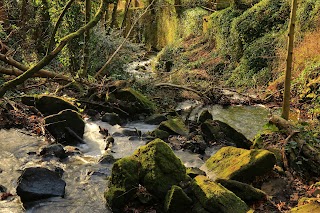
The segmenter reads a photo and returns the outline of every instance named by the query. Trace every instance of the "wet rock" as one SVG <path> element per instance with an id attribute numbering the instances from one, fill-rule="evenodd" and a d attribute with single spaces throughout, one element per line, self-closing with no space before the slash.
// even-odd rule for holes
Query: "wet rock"
<path id="1" fill-rule="evenodd" d="M 46 116 L 56 114 L 63 110 L 69 109 L 71 110 L 78 111 L 77 107 L 75 106 L 71 103 L 59 97 L 47 95 L 41 95 L 39 96 L 25 96 L 21 98 L 22 103 L 27 104 L 25 105 L 35 106 L 42 114 Z"/>
<path id="2" fill-rule="evenodd" d="M 47 129 L 50 133 L 56 140 L 57 142 L 62 144 L 65 145 L 76 145 L 80 143 L 83 143 L 82 138 L 84 133 L 84 129 L 85 125 L 84 122 L 80 116 L 76 111 L 70 110 L 64 110 L 60 112 L 60 113 L 48 116 L 44 118 L 45 124 Z"/>
<path id="3" fill-rule="evenodd" d="M 199 175 L 206 176 L 206 173 L 202 170 L 196 167 L 188 167 L 186 170 L 188 175 L 192 178 L 194 178 Z"/>
<path id="4" fill-rule="evenodd" d="M 156 129 L 150 134 L 156 138 L 162 139 L 163 140 L 167 140 L 170 135 L 167 131 L 162 130 L 158 129 Z"/>
<path id="5" fill-rule="evenodd" d="M 166 121 L 161 122 L 161 123 L 158 128 L 160 130 L 165 131 L 172 135 L 178 135 L 187 136 L 188 134 L 188 128 L 187 128 L 182 120 L 178 118 L 174 118 Z"/>
<path id="6" fill-rule="evenodd" d="M 94 117 L 98 115 L 100 113 L 96 110 L 92 109 L 88 109 L 84 112 L 89 116 Z"/>
<path id="7" fill-rule="evenodd" d="M 142 134 L 140 130 L 136 129 L 123 129 L 122 132 L 124 136 L 136 136 L 141 137 Z"/>
<path id="8" fill-rule="evenodd" d="M 5 186 L 1 185 L 0 186 L 0 193 L 3 193 L 7 191 L 7 188 Z"/>
<path id="9" fill-rule="evenodd" d="M 152 115 L 146 119 L 145 118 L 145 123 L 152 125 L 158 125 L 162 122 L 167 120 L 166 114 L 156 114 Z"/>
<path id="10" fill-rule="evenodd" d="M 217 120 L 212 121 L 208 120 L 201 124 L 201 129 L 203 136 L 207 143 L 212 142 L 226 143 L 226 142 L 230 144 L 230 143 L 234 144 L 239 148 L 243 148 L 248 149 L 252 146 L 252 142 L 245 137 L 245 136 L 234 129 L 227 124 L 218 120 Z"/>
<path id="11" fill-rule="evenodd" d="M 54 156 L 62 159 L 67 157 L 67 155 L 65 151 L 63 146 L 60 144 L 53 144 L 42 148 L 40 152 L 40 155 L 44 157 L 50 157 Z"/>
<path id="12" fill-rule="evenodd" d="M 70 156 L 77 155 L 82 155 L 82 153 L 79 148 L 72 146 L 65 146 L 64 148 L 66 155 Z"/>
<path id="13" fill-rule="evenodd" d="M 155 109 L 155 104 L 139 92 L 131 88 L 123 88 L 125 89 L 117 90 L 114 94 L 115 99 L 119 102 L 119 105 L 121 109 L 129 114 L 129 116 L 134 117 L 138 115 L 138 114 L 142 114 L 146 113 L 147 114 L 151 114 Z"/>
<path id="14" fill-rule="evenodd" d="M 173 213 L 182 212 L 191 212 L 190 209 L 191 209 L 192 201 L 182 189 L 181 187 L 174 185 L 168 192 L 165 198 L 164 206 L 165 212 Z"/>
<path id="15" fill-rule="evenodd" d="M 0 173 L 4 172 L 3 171 L 0 167 Z"/>
<path id="16" fill-rule="evenodd" d="M 108 124 L 112 125 L 117 125 L 115 124 L 121 125 L 123 123 L 118 114 L 114 113 L 106 113 L 102 116 L 101 120 L 104 122 L 110 123 Z"/>
<path id="17" fill-rule="evenodd" d="M 194 153 L 203 154 L 204 154 L 207 147 L 208 147 L 204 140 L 203 140 L 201 135 L 199 135 L 192 138 L 195 140 L 189 140 L 182 144 L 182 148 L 188 150 L 189 150 Z"/>
<path id="18" fill-rule="evenodd" d="M 99 163 L 102 164 L 111 164 L 115 162 L 116 160 L 112 155 L 108 154 L 103 156 L 99 159 Z"/>
<path id="19" fill-rule="evenodd" d="M 253 180 L 256 176 L 260 176 L 265 174 L 271 171 L 276 162 L 274 154 L 266 150 L 255 150 L 257 149 L 249 150 L 232 147 L 223 147 L 206 161 L 204 166 L 202 168 L 207 174 L 210 178 L 215 179 L 219 178 L 224 179 L 230 179 L 239 181 L 244 182 L 249 182 Z"/>
<path id="20" fill-rule="evenodd" d="M 110 147 L 111 149 L 111 147 L 114 143 L 115 140 L 114 139 L 112 136 L 108 136 L 106 139 L 106 145 L 105 150 L 108 150 Z"/>
<path id="21" fill-rule="evenodd" d="M 212 114 L 207 110 L 203 110 L 205 111 L 202 111 L 198 117 L 197 121 L 198 123 L 202 123 L 206 121 L 207 120 L 213 120 Z"/>
<path id="22" fill-rule="evenodd" d="M 218 179 L 216 182 L 219 183 L 226 188 L 231 191 L 237 196 L 247 203 L 247 204 L 251 204 L 258 201 L 265 200 L 267 197 L 266 193 L 258 189 L 253 187 L 250 185 L 233 180 Z"/>
<path id="23" fill-rule="evenodd" d="M 197 176 L 192 183 L 192 189 L 196 197 L 205 209 L 210 212 L 214 212 L 233 213 L 235 212 L 240 213 L 246 213 L 249 209 L 245 202 L 243 201 L 232 192 L 227 189 L 218 183 L 216 183 L 204 176 Z"/>
<path id="24" fill-rule="evenodd" d="M 28 202 L 35 201 L 52 197 L 64 197 L 66 184 L 56 172 L 47 169 L 45 168 L 35 167 L 33 168 L 28 168 L 24 170 L 22 174 L 19 178 L 17 189 L 17 193 L 21 199 L 24 204 Z"/>

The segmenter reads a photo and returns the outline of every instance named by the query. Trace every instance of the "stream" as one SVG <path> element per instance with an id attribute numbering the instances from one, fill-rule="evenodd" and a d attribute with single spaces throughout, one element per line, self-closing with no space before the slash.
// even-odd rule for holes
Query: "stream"
<path id="1" fill-rule="evenodd" d="M 55 212 L 64 213 L 111 212 L 105 205 L 104 193 L 107 187 L 107 177 L 111 175 L 112 163 L 99 163 L 99 159 L 107 152 L 111 154 L 116 159 L 131 155 L 138 148 L 147 142 L 139 138 L 134 138 L 117 134 L 113 135 L 115 142 L 109 150 L 105 151 L 105 140 L 99 132 L 99 126 L 108 129 L 110 134 L 119 133 L 126 129 L 135 129 L 140 130 L 143 134 L 149 132 L 155 129 L 158 125 L 149 125 L 139 121 L 127 123 L 123 126 L 116 125 L 112 126 L 105 122 L 99 121 L 86 120 L 84 140 L 87 143 L 78 147 L 83 154 L 70 156 L 63 161 L 53 157 L 49 158 L 44 158 L 38 155 L 40 147 L 45 146 L 47 143 L 44 138 L 35 136 L 18 129 L 0 130 L 0 184 L 6 187 L 8 192 L 14 195 L 10 197 L 6 200 L 0 201 L 0 213 L 15 213 L 26 212 L 30 213 Z M 17 181 L 23 169 L 38 166 L 45 167 L 52 170 L 58 167 L 62 168 L 64 171 L 62 178 L 66 183 L 65 198 L 52 198 L 40 201 L 34 205 L 34 207 L 25 211 L 22 206 L 19 198 L 16 194 Z M 191 102 L 187 101 L 178 105 L 177 109 L 186 109 L 193 106 L 193 110 L 190 115 L 190 119 L 196 119 L 197 115 L 203 110 L 208 109 L 212 114 L 214 119 L 221 120 L 245 135 L 248 139 L 252 139 L 268 120 L 268 110 L 262 107 L 256 106 L 234 106 L 226 108 L 216 105 L 204 107 L 195 102 Z M 204 162 L 198 154 L 187 152 L 189 151 L 177 150 L 175 153 L 187 167 L 200 167 Z M 211 147 L 206 150 L 206 155 L 211 155 L 219 149 L 219 147 Z M 137 69 L 130 69 L 137 71 Z"/>

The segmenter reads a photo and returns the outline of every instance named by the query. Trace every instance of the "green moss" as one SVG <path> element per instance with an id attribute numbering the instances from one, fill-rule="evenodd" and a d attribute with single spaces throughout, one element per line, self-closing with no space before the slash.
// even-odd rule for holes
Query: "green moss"
<path id="1" fill-rule="evenodd" d="M 294 208 L 290 210 L 290 213 L 311 213 L 320 212 L 320 203 L 318 202 L 313 202 L 308 204 L 307 204 Z"/>
<path id="2" fill-rule="evenodd" d="M 188 133 L 188 129 L 185 125 L 183 121 L 179 118 L 174 118 L 166 121 L 161 122 L 160 126 L 158 128 L 159 130 L 163 130 L 164 131 L 169 132 L 169 134 L 178 134 L 184 136 L 186 136 Z"/>
<path id="3" fill-rule="evenodd" d="M 219 178 L 224 179 L 228 179 L 237 180 L 243 182 L 249 182 L 254 179 L 254 177 L 263 175 L 272 170 L 273 167 L 276 161 L 274 154 L 266 150 L 248 150 L 232 147 L 223 147 L 215 154 L 206 161 L 205 166 L 205 170 L 208 176 L 214 179 Z"/>
<path id="4" fill-rule="evenodd" d="M 181 212 L 191 212 L 190 210 L 192 202 L 192 201 L 182 189 L 178 186 L 174 185 L 168 192 L 165 199 L 164 208 L 166 212 L 174 213 Z"/>
<path id="5" fill-rule="evenodd" d="M 226 188 L 231 191 L 240 198 L 248 204 L 253 204 L 251 203 L 257 202 L 263 200 L 267 198 L 267 195 L 262 191 L 247 184 L 232 180 L 219 179 L 215 181 L 219 183 L 222 185 Z"/>
<path id="6" fill-rule="evenodd" d="M 179 33 L 181 37 L 186 37 L 190 35 L 198 35 L 202 34 L 203 31 L 202 26 L 203 21 L 203 17 L 209 14 L 209 12 L 199 7 L 195 7 L 197 8 L 186 9 L 186 10 L 182 12 L 181 18 L 178 20 L 180 21 L 179 26 Z"/>
<path id="7" fill-rule="evenodd" d="M 233 193 L 225 188 L 221 185 L 211 180 L 204 176 L 197 176 L 192 183 L 192 189 L 195 195 L 205 209 L 206 209 L 210 212 L 217 212 L 232 213 L 236 212 L 238 213 L 247 212 L 249 209 L 247 205 L 238 197 Z"/>
<path id="8" fill-rule="evenodd" d="M 170 135 L 167 131 L 162 130 L 158 129 L 156 129 L 152 132 L 152 136 L 157 137 L 155 138 L 159 138 L 163 140 L 167 140 Z"/>
<path id="9" fill-rule="evenodd" d="M 179 158 L 176 157 L 170 147 L 166 143 L 159 139 L 157 139 L 139 148 L 134 154 L 142 166 L 142 171 L 141 175 L 142 180 L 141 184 L 147 188 L 150 192 L 161 198 L 164 198 L 167 192 L 171 187 L 172 185 L 176 185 L 183 181 L 187 180 L 186 169 Z"/>
<path id="10" fill-rule="evenodd" d="M 297 24 L 299 27 L 301 31 L 310 31 L 314 30 L 317 26 L 319 21 L 320 7 L 320 2 L 316 0 L 304 0 L 299 2 L 298 1 L 297 18 Z"/>
<path id="11" fill-rule="evenodd" d="M 111 178 L 109 188 L 105 193 L 105 197 L 108 205 L 115 211 L 124 207 L 124 206 L 128 201 L 133 199 L 134 195 L 138 188 L 139 182 L 139 178 L 140 164 L 135 158 L 131 157 L 127 157 L 119 160 L 114 163 L 112 170 Z"/>

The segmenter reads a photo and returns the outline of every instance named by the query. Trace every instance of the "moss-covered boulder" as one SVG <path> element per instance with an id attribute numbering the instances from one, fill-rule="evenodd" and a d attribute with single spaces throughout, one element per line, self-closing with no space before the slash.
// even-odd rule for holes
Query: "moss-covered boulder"
<path id="1" fill-rule="evenodd" d="M 82 143 L 82 139 L 84 132 L 85 124 L 79 113 L 75 111 L 69 109 L 61 111 L 57 114 L 55 114 L 45 117 L 44 120 L 46 127 L 46 128 L 50 133 L 56 140 L 58 142 L 65 145 L 75 145 L 79 143 Z"/>
<path id="2" fill-rule="evenodd" d="M 31 106 L 35 106 L 42 114 L 46 116 L 56 114 L 63 110 L 70 109 L 76 111 L 78 111 L 77 107 L 75 106 L 70 102 L 63 99 L 59 97 L 48 95 L 41 95 L 37 96 L 25 96 L 21 98 L 21 101 L 25 104 Z"/>
<path id="3" fill-rule="evenodd" d="M 202 169 L 204 170 L 211 179 L 228 179 L 235 180 L 243 182 L 249 182 L 253 180 L 256 176 L 260 176 L 265 174 L 271 171 L 276 162 L 274 154 L 266 150 L 258 149 L 248 150 L 232 147 L 223 147 L 206 161 Z"/>
<path id="4" fill-rule="evenodd" d="M 170 135 L 171 134 L 166 131 L 158 129 L 156 129 L 150 134 L 153 136 L 157 138 L 159 138 L 163 140 L 167 140 Z"/>
<path id="5" fill-rule="evenodd" d="M 155 104 L 142 94 L 139 92 L 131 88 L 125 88 L 115 92 L 114 95 L 115 101 L 118 101 L 119 103 L 120 108 L 124 110 L 125 112 L 129 113 L 130 116 L 135 116 L 135 115 L 143 113 L 148 114 L 152 113 L 155 109 Z M 113 101 L 112 98 L 111 101 Z"/>
<path id="6" fill-rule="evenodd" d="M 108 207 L 112 208 L 113 212 L 121 212 L 121 210 L 124 206 L 128 202 L 133 199 L 133 196 L 136 192 L 138 188 L 139 182 L 139 173 L 141 166 L 139 162 L 135 158 L 131 157 L 127 157 L 119 160 L 115 162 L 113 166 L 112 171 L 111 179 L 109 185 L 109 189 L 106 191 L 105 196 Z"/>
<path id="7" fill-rule="evenodd" d="M 320 205 L 319 198 L 317 202 L 311 202 L 307 204 L 294 208 L 290 210 L 290 213 L 313 213 L 320 212 Z"/>
<path id="8" fill-rule="evenodd" d="M 180 118 L 173 118 L 166 121 L 161 122 L 161 123 L 158 128 L 160 130 L 165 131 L 172 135 L 178 135 L 187 136 L 188 134 L 188 129 L 184 123 Z"/>
<path id="9" fill-rule="evenodd" d="M 159 139 L 154 140 L 146 145 L 139 148 L 134 154 L 136 156 L 142 167 L 140 175 L 141 179 L 141 183 L 146 189 L 159 198 L 164 199 L 168 191 L 172 185 L 179 185 L 180 181 L 185 181 L 189 179 L 186 173 L 186 169 L 179 158 L 176 157 L 170 147 L 166 143 Z"/>
<path id="10" fill-rule="evenodd" d="M 252 144 L 252 142 L 245 137 L 245 136 L 234 129 L 227 124 L 221 121 L 217 120 L 211 121 L 213 120 L 207 120 L 203 123 L 202 123 L 200 127 L 203 135 L 206 142 L 215 142 L 226 143 L 226 142 L 234 144 L 239 148 L 242 148 L 249 149 Z"/>
<path id="11" fill-rule="evenodd" d="M 204 176 L 197 176 L 192 183 L 192 189 L 196 197 L 205 209 L 209 211 L 214 213 L 218 212 L 225 213 L 246 213 L 249 209 L 245 202 L 243 201 L 232 192 L 227 189 L 218 183 L 216 183 Z"/>
<path id="12" fill-rule="evenodd" d="M 150 117 L 146 118 L 144 122 L 148 124 L 154 125 L 158 125 L 162 122 L 167 120 L 167 118 L 166 114 L 156 114 L 152 115 Z"/>
<path id="13" fill-rule="evenodd" d="M 182 189 L 181 187 L 174 185 L 168 192 L 165 198 L 165 201 L 164 206 L 165 212 L 173 213 L 184 212 L 191 212 L 191 209 L 192 201 Z"/>
<path id="14" fill-rule="evenodd" d="M 233 180 L 217 179 L 216 182 L 219 183 L 226 188 L 231 191 L 240 198 L 248 204 L 252 204 L 252 203 L 263 200 L 267 198 L 267 195 L 262 191 L 247 184 L 237 181 Z"/>

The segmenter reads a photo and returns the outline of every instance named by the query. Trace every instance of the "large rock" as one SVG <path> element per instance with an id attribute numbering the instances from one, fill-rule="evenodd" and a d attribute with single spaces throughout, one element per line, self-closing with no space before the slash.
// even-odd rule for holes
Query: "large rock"
<path id="1" fill-rule="evenodd" d="M 47 146 L 43 147 L 42 147 L 39 154 L 44 157 L 51 157 L 56 156 L 54 157 L 60 158 L 62 159 L 67 157 L 67 155 L 65 151 L 63 146 L 60 144 L 54 144 L 50 145 Z"/>
<path id="2" fill-rule="evenodd" d="M 232 192 L 248 204 L 251 204 L 255 202 L 263 200 L 267 198 L 267 195 L 262 191 L 250 185 L 240 182 L 233 180 L 218 179 L 216 182 L 219 183 Z"/>
<path id="3" fill-rule="evenodd" d="M 252 142 L 245 137 L 245 136 L 234 129 L 227 124 L 218 120 L 214 120 L 214 121 L 210 120 L 206 120 L 205 122 L 201 124 L 201 130 L 206 141 L 207 142 L 217 142 L 224 143 L 226 142 L 234 144 L 239 148 L 242 148 L 249 149 L 252 144 Z"/>
<path id="4" fill-rule="evenodd" d="M 26 96 L 22 97 L 22 102 L 27 105 L 31 105 L 36 107 L 42 114 L 46 116 L 59 113 L 60 111 L 68 109 L 78 111 L 77 107 L 75 106 L 71 103 L 59 97 L 47 95 L 42 95 L 38 96 Z"/>
<path id="5" fill-rule="evenodd" d="M 198 117 L 197 121 L 198 123 L 202 123 L 206 121 L 207 120 L 213 120 L 213 117 L 211 113 L 206 109 L 207 110 L 203 110 Z"/>
<path id="6" fill-rule="evenodd" d="M 232 192 L 227 189 L 218 183 L 216 183 L 204 176 L 197 176 L 192 183 L 192 189 L 196 197 L 205 209 L 210 212 L 215 213 L 246 213 L 249 209 L 245 202 L 243 201 Z"/>
<path id="7" fill-rule="evenodd" d="M 148 124 L 155 125 L 157 125 L 161 123 L 162 122 L 167 120 L 167 118 L 166 114 L 155 114 L 153 115 L 149 116 L 151 117 L 146 118 L 144 122 Z"/>
<path id="8" fill-rule="evenodd" d="M 108 205 L 112 208 L 113 212 L 121 212 L 121 210 L 128 201 L 132 200 L 133 196 L 136 192 L 138 188 L 139 182 L 139 173 L 141 166 L 139 162 L 135 158 L 131 157 L 127 157 L 119 160 L 115 162 L 112 169 L 112 173 L 109 188 L 107 192 L 106 190 L 105 196 Z"/>
<path id="9" fill-rule="evenodd" d="M 106 191 L 105 196 L 108 204 L 113 212 L 123 212 L 124 205 L 142 202 L 141 197 L 138 196 L 140 187 L 144 189 L 153 196 L 158 198 L 158 202 L 164 202 L 165 197 L 173 185 L 178 185 L 191 179 L 186 175 L 186 169 L 180 160 L 174 154 L 170 147 L 166 143 L 159 139 L 157 139 L 139 148 L 132 156 L 116 161 L 112 169 L 112 174 L 109 189 Z M 130 202 L 134 200 L 136 202 Z"/>
<path id="10" fill-rule="evenodd" d="M 165 131 L 172 135 L 178 135 L 187 136 L 188 134 L 188 129 L 185 125 L 183 121 L 179 118 L 175 118 L 165 121 L 161 122 L 161 123 L 158 128 L 160 130 Z"/>
<path id="11" fill-rule="evenodd" d="M 249 182 L 257 176 L 263 175 L 271 171 L 276 161 L 274 154 L 266 150 L 258 149 L 260 150 L 255 149 L 251 150 L 242 149 L 233 147 L 223 147 L 216 153 L 208 159 L 202 168 L 212 180 L 217 178 L 224 179 L 230 179 L 239 181 L 244 182 Z"/>
<path id="12" fill-rule="evenodd" d="M 186 173 L 186 169 L 179 158 L 177 158 L 171 149 L 166 143 L 159 139 L 157 139 L 140 148 L 133 154 L 137 156 L 138 160 L 142 166 L 142 170 L 140 174 L 141 178 L 141 184 L 149 191 L 158 197 L 163 199 L 168 191 L 172 185 L 179 185 L 179 183 L 188 180 L 189 178 Z"/>
<path id="13" fill-rule="evenodd" d="M 56 140 L 58 142 L 65 145 L 75 145 L 79 143 L 82 143 L 82 139 L 84 132 L 85 125 L 84 122 L 78 113 L 75 111 L 67 109 L 68 110 L 64 110 L 57 114 L 51 115 L 44 118 L 46 128 L 50 133 Z"/>
<path id="14" fill-rule="evenodd" d="M 119 105 L 121 109 L 122 109 L 126 112 L 131 116 L 135 116 L 142 113 L 148 114 L 152 113 L 155 109 L 155 104 L 149 100 L 143 95 L 139 92 L 131 88 L 126 88 L 116 91 L 114 94 L 115 99 L 119 101 Z"/>
<path id="15" fill-rule="evenodd" d="M 117 125 L 115 124 L 121 125 L 123 123 L 118 114 L 114 113 L 106 113 L 102 116 L 101 120 L 104 122 L 110 123 L 108 124 L 112 125 Z"/>
<path id="16" fill-rule="evenodd" d="M 28 168 L 24 170 L 22 174 L 19 178 L 17 189 L 17 193 L 20 197 L 23 203 L 44 199 L 52 197 L 64 197 L 66 183 L 61 178 L 58 173 L 52 171 L 45 168 L 37 167 L 32 168 Z"/>
<path id="17" fill-rule="evenodd" d="M 164 207 L 165 211 L 170 213 L 187 212 L 191 212 L 190 209 L 191 209 L 192 201 L 182 189 L 181 187 L 177 186 L 174 185 L 168 192 L 166 196 L 165 201 Z"/>

